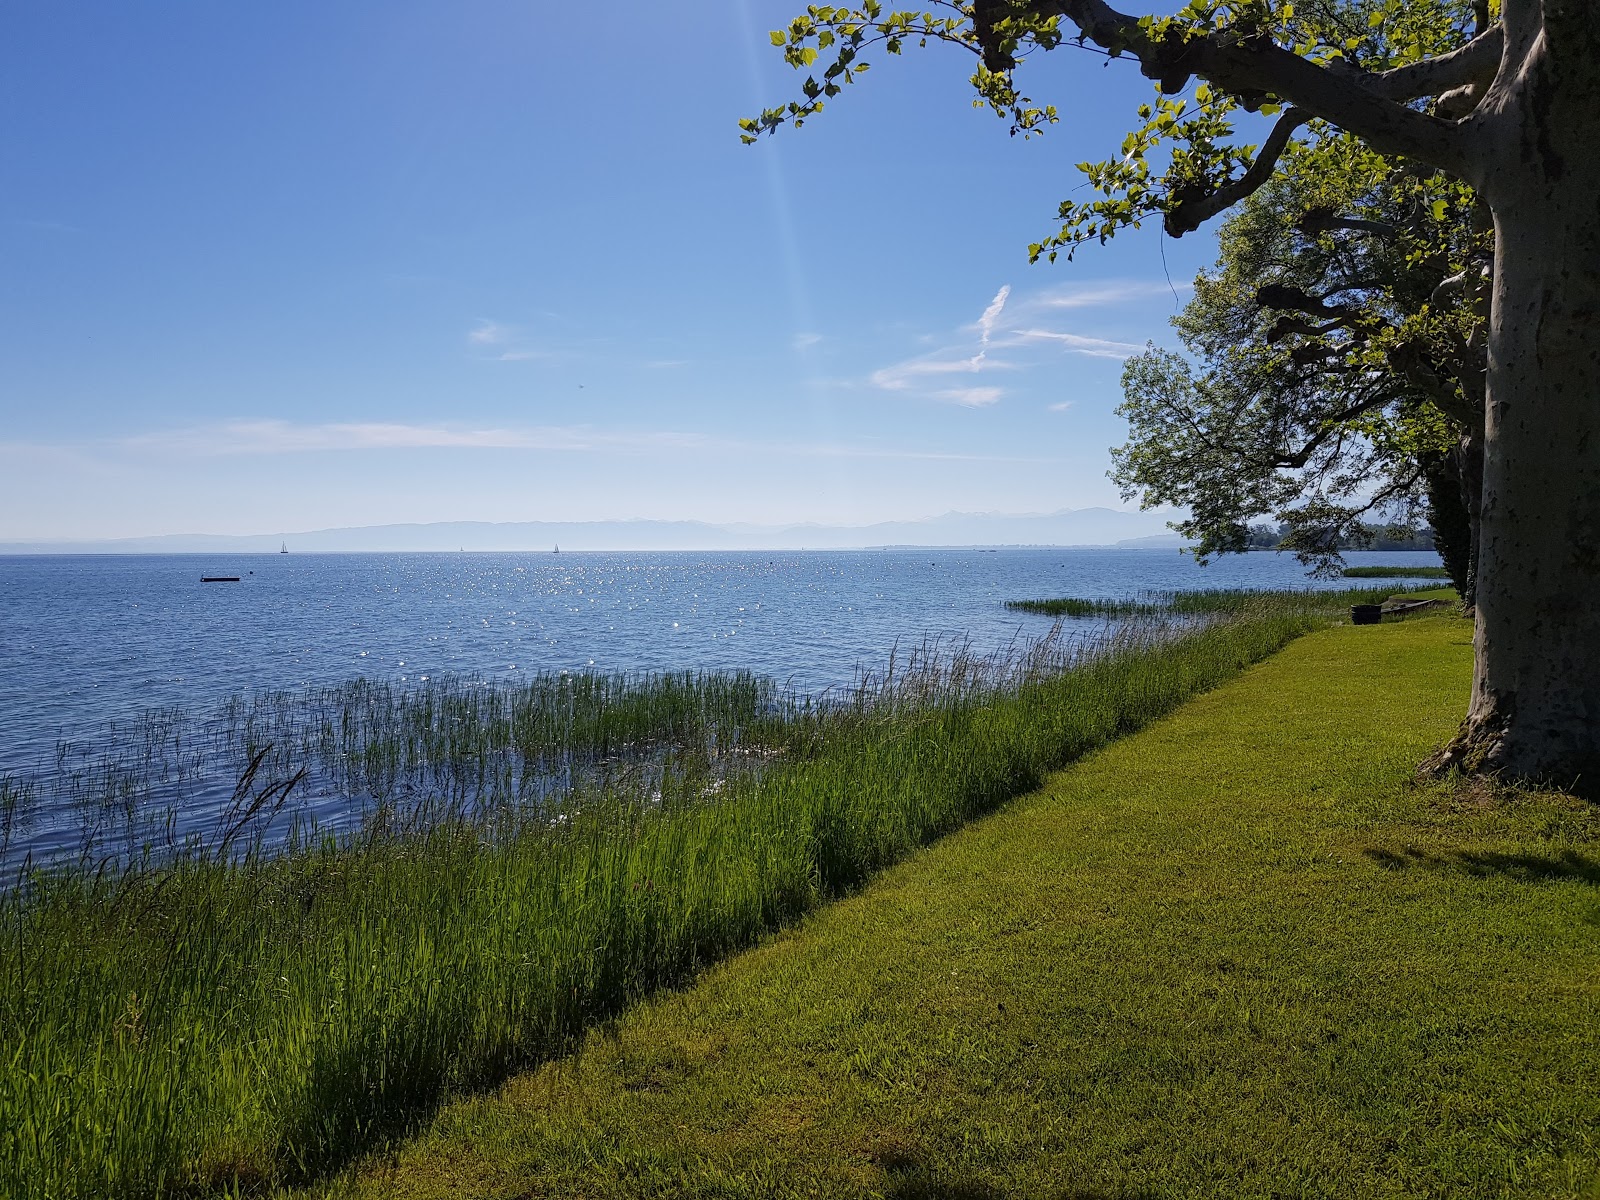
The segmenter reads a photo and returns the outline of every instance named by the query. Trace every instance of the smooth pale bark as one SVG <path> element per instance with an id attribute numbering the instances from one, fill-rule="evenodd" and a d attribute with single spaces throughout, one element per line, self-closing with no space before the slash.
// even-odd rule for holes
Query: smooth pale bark
<path id="1" fill-rule="evenodd" d="M 1563 785 L 1600 795 L 1600 69 L 1594 18 L 1579 14 L 1574 28 L 1525 29 L 1473 124 L 1478 126 L 1479 186 L 1495 213 L 1496 259 L 1490 330 L 1474 691 L 1462 734 L 1430 764 Z"/>

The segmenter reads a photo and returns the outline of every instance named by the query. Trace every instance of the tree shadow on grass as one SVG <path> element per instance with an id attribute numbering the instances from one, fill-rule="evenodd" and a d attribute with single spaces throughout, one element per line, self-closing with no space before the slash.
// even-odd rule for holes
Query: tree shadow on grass
<path id="1" fill-rule="evenodd" d="M 1416 867 L 1455 871 L 1479 878 L 1504 877 L 1527 883 L 1573 881 L 1600 887 L 1600 861 L 1573 850 L 1544 854 L 1459 851 L 1440 855 L 1411 847 L 1399 852 L 1385 849 L 1368 849 L 1365 855 L 1387 869 L 1407 869 Z"/>

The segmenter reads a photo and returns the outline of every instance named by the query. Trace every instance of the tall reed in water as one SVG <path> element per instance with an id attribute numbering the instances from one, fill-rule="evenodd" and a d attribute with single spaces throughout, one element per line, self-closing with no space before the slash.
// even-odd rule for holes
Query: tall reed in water
<path id="1" fill-rule="evenodd" d="M 1299 602 L 1314 606 L 1338 607 L 1355 603 L 1377 602 L 1389 595 L 1384 589 L 1361 588 L 1342 590 L 1283 592 L 1269 592 L 1231 589 L 1199 589 L 1180 591 L 1144 591 L 1131 598 L 1062 598 L 1011 600 L 1006 602 L 1007 609 L 1055 617 L 1077 618 L 1159 616 L 1168 615 L 1196 616 L 1237 611 L 1257 598 L 1271 597 L 1282 602 Z M 1367 569 L 1352 569 L 1344 573 L 1349 575 Z M 1370 571 L 1374 576 L 1386 570 L 1380 568 Z"/>

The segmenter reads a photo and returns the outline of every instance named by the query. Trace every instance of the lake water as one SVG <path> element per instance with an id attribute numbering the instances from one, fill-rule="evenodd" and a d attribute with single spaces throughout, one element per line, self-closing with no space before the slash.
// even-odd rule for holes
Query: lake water
<path id="1" fill-rule="evenodd" d="M 967 641 L 981 653 L 1045 632 L 1050 620 L 1005 610 L 1007 599 L 1065 596 L 1130 597 L 1142 591 L 1205 587 L 1283 588 L 1310 584 L 1293 557 L 1266 553 L 1229 557 L 1203 569 L 1175 551 L 1095 549 L 922 550 L 846 552 L 333 554 L 0 557 L 0 772 L 32 772 L 48 766 L 59 739 L 82 739 L 148 709 L 175 706 L 198 712 L 237 692 L 340 683 L 361 676 L 408 684 L 447 674 L 511 683 L 536 670 L 638 671 L 745 668 L 811 692 L 849 683 L 860 668 L 879 669 L 892 653 L 931 639 Z M 1361 553 L 1351 563 L 1435 564 L 1432 554 Z M 239 583 L 201 583 L 201 575 L 238 575 Z M 1103 623 L 1087 620 L 1080 629 L 1090 636 Z"/>
<path id="2" fill-rule="evenodd" d="M 746 668 L 812 691 L 849 682 L 858 667 L 880 667 L 892 649 L 935 639 L 967 638 L 982 652 L 1047 628 L 1048 620 L 1007 611 L 1004 600 L 1058 596 L 1129 597 L 1143 590 L 1215 587 L 1349 586 L 1313 583 L 1291 556 L 1266 553 L 1227 557 L 1203 568 L 1173 550 L 1021 549 L 990 551 L 915 550 L 832 552 L 50 556 L 0 557 L 0 768 L 15 767 L 61 736 L 150 707 L 205 705 L 235 692 L 341 682 L 360 675 L 404 682 L 447 673 L 508 681 L 539 669 L 617 671 Z M 1360 553 L 1350 563 L 1437 564 L 1432 554 Z M 239 575 L 238 583 L 200 583 L 201 575 Z"/>

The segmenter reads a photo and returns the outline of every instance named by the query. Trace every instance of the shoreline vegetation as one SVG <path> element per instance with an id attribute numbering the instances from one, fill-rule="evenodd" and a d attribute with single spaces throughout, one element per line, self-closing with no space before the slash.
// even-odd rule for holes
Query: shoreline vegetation
<path id="1" fill-rule="evenodd" d="M 584 1030 L 846 893 L 920 846 L 1036 787 L 1048 772 L 1149 723 L 1376 592 L 1236 594 L 1231 608 L 1213 597 L 1206 622 L 1132 621 L 1088 653 L 1055 637 L 994 662 L 929 652 L 888 667 L 838 704 L 806 703 L 748 675 L 556 680 L 541 701 L 464 687 L 404 695 L 355 684 L 316 720 L 286 698 L 264 708 L 280 725 L 253 725 L 251 765 L 218 810 L 236 834 L 201 843 L 168 836 L 160 851 L 33 869 L 0 898 L 0 1193 L 60 1197 L 123 1197 L 237 1191 L 317 1179 L 418 1126 L 438 1105 L 568 1051 Z M 315 750 L 389 792 L 358 830 L 270 841 L 268 815 L 305 763 L 271 760 L 283 745 Z"/>
<path id="2" fill-rule="evenodd" d="M 1146 618 L 1212 616 L 1219 613 L 1236 613 L 1260 598 L 1300 595 L 1310 603 L 1317 603 L 1314 597 L 1325 597 L 1327 606 L 1378 604 L 1391 596 L 1382 589 L 1359 589 L 1289 592 L 1208 587 L 1180 592 L 1141 592 L 1133 598 L 1107 598 L 1057 597 L 1050 600 L 1006 600 L 1005 606 L 1015 613 L 1030 613 L 1057 618 Z M 1355 579 L 1449 579 L 1451 574 L 1440 566 L 1353 566 L 1343 574 Z M 1431 598 L 1444 592 L 1428 592 Z"/>
<path id="3" fill-rule="evenodd" d="M 343 1200 L 433 1200 L 461 1196 L 626 1200 L 827 1197 L 843 1200 L 997 1200 L 1028 1197 L 1284 1197 L 1580 1200 L 1600 1183 L 1597 887 L 1600 883 L 1600 809 L 1576 798 L 1462 781 L 1418 783 L 1415 763 L 1454 731 L 1471 685 L 1471 622 L 1438 609 L 1393 623 L 1319 630 L 1159 721 L 1053 774 L 1036 790 L 887 871 L 861 892 L 590 1034 L 574 1053 L 443 1110 L 419 1135 L 306 1194 Z"/>
<path id="4" fill-rule="evenodd" d="M 1058 618 L 1114 618 L 1179 616 L 1186 617 L 1210 615 L 1235 611 L 1252 596 L 1268 597 L 1285 594 L 1227 589 L 1201 589 L 1175 592 L 1148 591 L 1132 599 L 1097 598 L 1091 599 L 1070 597 L 1006 601 L 1006 607 L 1010 610 Z M 1372 598 L 1363 591 L 1362 598 L 1361 603 Z M 1322 593 L 1337 598 L 1345 593 Z"/>
<path id="5" fill-rule="evenodd" d="M 1132 598 L 1081 598 L 1071 597 L 1012 600 L 1004 602 L 1009 610 L 1059 618 L 1187 617 L 1204 616 L 1235 611 L 1252 596 L 1271 597 L 1297 593 L 1235 589 L 1197 589 L 1181 591 L 1145 591 Z M 1351 578 L 1448 579 L 1448 571 L 1434 567 L 1407 568 L 1382 566 L 1366 568 L 1348 568 L 1342 574 Z M 1330 597 L 1329 604 L 1377 603 L 1389 598 L 1388 592 L 1355 590 L 1347 591 L 1333 590 L 1321 593 L 1305 592 L 1308 596 L 1318 594 Z"/>
<path id="6" fill-rule="evenodd" d="M 1382 566 L 1361 566 L 1344 568 L 1341 573 L 1344 578 L 1362 579 L 1379 578 L 1433 579 L 1446 579 L 1450 577 L 1448 569 L 1440 566 L 1409 567 L 1384 565 Z"/>

